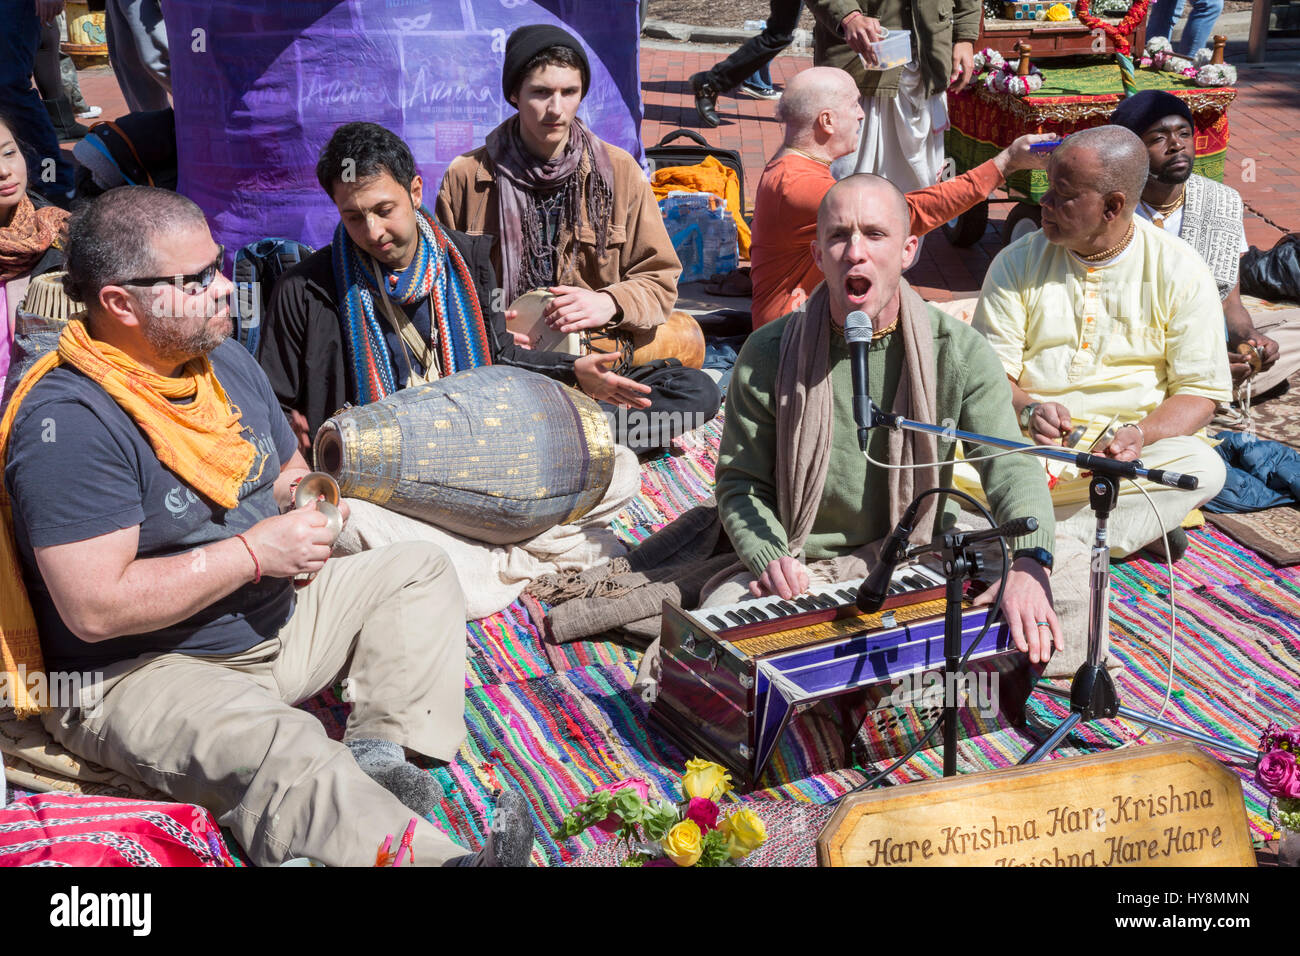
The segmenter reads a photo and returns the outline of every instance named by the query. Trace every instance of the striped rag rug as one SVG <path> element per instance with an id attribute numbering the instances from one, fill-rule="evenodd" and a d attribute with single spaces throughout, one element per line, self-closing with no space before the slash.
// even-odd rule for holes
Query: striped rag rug
<path id="1" fill-rule="evenodd" d="M 613 865 L 621 852 L 598 830 L 562 842 L 554 837 L 565 811 L 596 786 L 626 777 L 643 777 L 658 795 L 673 800 L 686 753 L 672 740 L 648 728 L 647 707 L 630 689 L 640 652 L 615 642 L 577 642 L 555 649 L 555 666 L 544 651 L 538 625 L 519 603 L 490 618 L 470 623 L 466 686 L 468 739 L 454 762 L 433 772 L 445 793 L 433 819 L 466 847 L 479 848 L 484 838 L 493 791 L 507 785 L 527 795 L 539 833 L 533 856 L 538 864 Z M 1188 555 L 1176 568 L 1175 591 L 1179 621 L 1174 689 L 1164 715 L 1179 724 L 1252 745 L 1271 718 L 1285 725 L 1295 724 L 1295 691 L 1300 684 L 1300 568 L 1279 569 L 1212 528 L 1192 532 Z M 763 781 L 766 787 L 740 798 L 767 819 L 770 842 L 747 861 L 748 865 L 815 865 L 815 836 L 832 811 L 828 804 L 864 778 L 858 769 L 825 770 L 825 756 L 812 741 L 788 734 Z M 1124 669 L 1117 682 L 1124 705 L 1153 712 L 1161 707 L 1167 675 L 1168 581 L 1163 566 L 1135 560 L 1112 567 L 1111 652 Z M 629 541 L 640 540 L 690 507 L 710 498 L 722 418 L 678 440 L 677 452 L 644 465 L 641 496 L 616 517 L 613 527 Z M 958 767 L 966 772 L 1012 766 L 1068 712 L 1055 697 L 1037 693 L 1030 698 L 1028 724 L 962 740 Z M 1107 720 L 1075 728 L 1055 755 L 1073 756 L 1173 738 L 1125 721 Z M 1252 831 L 1258 841 L 1272 836 L 1265 794 L 1252 782 L 1253 766 L 1216 753 L 1241 778 Z M 933 778 L 941 774 L 941 752 L 926 749 L 891 777 L 894 784 Z M 307 705 L 339 737 L 348 707 L 328 692 Z M 898 712 L 901 732 L 915 741 L 928 724 L 929 716 Z"/>

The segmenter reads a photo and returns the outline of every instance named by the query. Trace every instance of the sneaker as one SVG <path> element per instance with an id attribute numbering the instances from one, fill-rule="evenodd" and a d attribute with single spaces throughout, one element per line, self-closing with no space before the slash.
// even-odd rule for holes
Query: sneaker
<path id="1" fill-rule="evenodd" d="M 752 96 L 759 98 L 768 100 L 777 99 L 781 96 L 781 92 L 770 86 L 766 87 L 746 82 L 742 84 L 741 89 Z"/>
<path id="2" fill-rule="evenodd" d="M 695 104 L 699 117 L 705 125 L 711 128 L 719 127 L 721 121 L 716 112 L 716 102 L 718 93 L 706 80 L 707 73 L 701 72 L 693 75 L 690 79 L 695 98 Z"/>
<path id="3" fill-rule="evenodd" d="M 88 106 L 85 110 L 77 113 L 76 117 L 80 120 L 95 119 L 102 115 L 103 109 L 98 106 Z"/>

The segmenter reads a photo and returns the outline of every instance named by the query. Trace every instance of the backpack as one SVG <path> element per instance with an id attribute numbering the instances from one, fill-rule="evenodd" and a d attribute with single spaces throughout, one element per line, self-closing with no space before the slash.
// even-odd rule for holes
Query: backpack
<path id="1" fill-rule="evenodd" d="M 315 251 L 309 245 L 290 239 L 266 238 L 246 245 L 236 253 L 234 263 L 234 292 L 231 306 L 235 337 L 256 359 L 260 343 L 261 321 L 269 305 L 272 289 L 282 274 Z"/>

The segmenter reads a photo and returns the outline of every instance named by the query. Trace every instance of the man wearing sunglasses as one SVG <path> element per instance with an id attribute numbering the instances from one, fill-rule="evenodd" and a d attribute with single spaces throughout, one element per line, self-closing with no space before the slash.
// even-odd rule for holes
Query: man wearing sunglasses
<path id="1" fill-rule="evenodd" d="M 104 193 L 71 222 L 64 288 L 87 309 L 23 378 L 0 425 L 7 498 L 0 496 L 0 657 L 52 675 L 81 673 L 79 700 L 15 700 L 16 709 L 41 709 L 49 733 L 72 752 L 212 811 L 260 866 L 303 855 L 330 865 L 370 865 L 386 834 L 403 833 L 413 814 L 426 818 L 442 796 L 432 776 L 406 759 L 452 760 L 465 734 L 463 596 L 445 553 L 427 543 L 406 543 L 328 562 L 333 536 L 320 509 L 292 509 L 295 485 L 308 469 L 264 373 L 230 335 L 229 282 L 201 210 L 178 193 L 130 186 Z M 418 819 L 411 849 L 420 864 L 523 865 L 531 851 L 532 831 L 523 797 L 506 792 L 497 804 L 492 838 L 471 857 L 425 819 Z M 355 699 L 342 744 L 327 738 L 318 720 L 293 706 L 343 677 Z M 311 573 L 316 578 L 296 591 L 293 578 Z M 39 633 L 39 653 L 22 638 Z"/>

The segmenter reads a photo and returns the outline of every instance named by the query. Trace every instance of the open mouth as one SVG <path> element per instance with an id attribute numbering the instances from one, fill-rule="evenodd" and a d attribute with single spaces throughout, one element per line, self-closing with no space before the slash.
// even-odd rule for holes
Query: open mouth
<path id="1" fill-rule="evenodd" d="M 851 275 L 845 278 L 845 289 L 849 301 L 855 304 L 860 304 L 866 300 L 872 286 L 871 280 L 863 276 L 855 276 Z"/>

